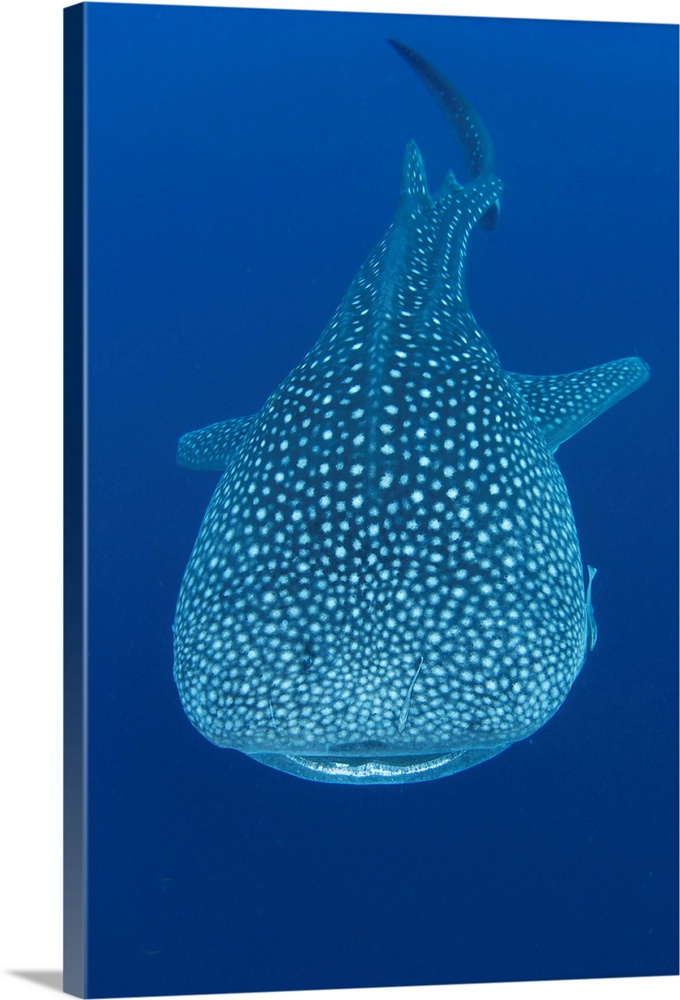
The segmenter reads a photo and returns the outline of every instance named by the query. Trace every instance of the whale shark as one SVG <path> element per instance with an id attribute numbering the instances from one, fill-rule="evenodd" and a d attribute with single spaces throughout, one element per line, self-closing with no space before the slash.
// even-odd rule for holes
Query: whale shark
<path id="1" fill-rule="evenodd" d="M 304 779 L 347 784 L 396 784 L 441 778 L 481 763 L 538 731 L 562 705 L 597 638 L 591 595 L 595 569 L 583 563 L 571 503 L 554 454 L 562 443 L 649 378 L 649 368 L 639 357 L 628 357 L 569 374 L 535 375 L 507 372 L 470 309 L 464 282 L 468 241 L 475 228 L 492 230 L 499 221 L 501 188 L 490 135 L 480 117 L 450 81 L 413 49 L 394 40 L 390 44 L 435 96 L 466 154 L 470 177 L 460 184 L 451 170 L 436 193 L 430 192 L 420 151 L 413 140 L 406 147 L 395 219 L 358 271 L 317 343 L 253 415 L 223 421 L 181 436 L 176 459 L 183 468 L 222 472 L 183 576 L 174 623 L 174 676 L 183 708 L 196 730 L 218 747 L 235 749 L 264 764 Z"/>

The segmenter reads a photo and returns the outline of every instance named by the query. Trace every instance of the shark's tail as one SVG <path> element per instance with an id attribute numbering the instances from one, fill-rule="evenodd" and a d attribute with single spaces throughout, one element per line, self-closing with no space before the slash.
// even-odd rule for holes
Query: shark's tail
<path id="1" fill-rule="evenodd" d="M 400 42 L 390 38 L 388 41 L 418 75 L 435 97 L 453 128 L 465 152 L 472 177 L 489 176 L 495 174 L 495 162 L 493 144 L 485 124 L 463 95 L 430 63 L 417 52 Z M 497 224 L 500 208 L 496 201 L 480 220 L 480 224 L 486 229 L 492 229 Z"/>

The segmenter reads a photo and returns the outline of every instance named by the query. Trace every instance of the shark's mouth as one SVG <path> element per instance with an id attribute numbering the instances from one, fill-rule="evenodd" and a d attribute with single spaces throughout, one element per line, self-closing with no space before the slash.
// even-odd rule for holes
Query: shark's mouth
<path id="1" fill-rule="evenodd" d="M 378 756 L 351 757 L 268 753 L 248 755 L 259 762 L 294 775 L 311 780 L 337 783 L 362 784 L 408 783 L 439 778 L 473 766 L 501 752 L 510 744 L 502 744 L 493 747 L 455 750 L 441 754 L 382 757 Z"/>

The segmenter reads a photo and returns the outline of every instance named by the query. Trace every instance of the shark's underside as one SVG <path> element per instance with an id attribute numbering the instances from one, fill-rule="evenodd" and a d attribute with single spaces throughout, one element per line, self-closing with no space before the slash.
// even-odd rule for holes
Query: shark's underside
<path id="1" fill-rule="evenodd" d="M 438 98 L 469 156 L 472 179 L 462 187 L 450 172 L 437 195 L 430 194 L 416 143 L 407 145 L 396 219 L 357 274 L 319 341 L 256 413 L 183 435 L 177 459 L 185 467 L 223 471 L 184 575 L 174 625 L 175 677 L 186 714 L 208 740 L 300 777 L 348 783 L 408 782 L 443 776 L 479 763 L 534 732 L 559 709 L 595 640 L 590 594 L 591 570 L 586 583 L 568 492 L 553 455 L 560 444 L 648 379 L 648 366 L 636 356 L 568 375 L 534 376 L 506 373 L 468 307 L 464 281 L 467 240 L 476 224 L 495 225 L 501 188 L 486 127 L 464 99 L 425 59 L 399 43 L 392 43 Z"/>

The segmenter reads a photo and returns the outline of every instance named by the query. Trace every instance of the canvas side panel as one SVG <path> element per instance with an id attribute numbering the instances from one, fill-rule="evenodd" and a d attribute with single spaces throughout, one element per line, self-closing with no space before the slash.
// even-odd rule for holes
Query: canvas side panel
<path id="1" fill-rule="evenodd" d="M 64 992 L 81 997 L 85 996 L 85 732 L 86 693 L 85 686 L 85 575 L 84 424 L 84 259 L 84 183 L 84 46 L 85 4 L 80 4 L 64 10 L 64 425 L 64 578 L 64 925 L 63 930 Z"/>

